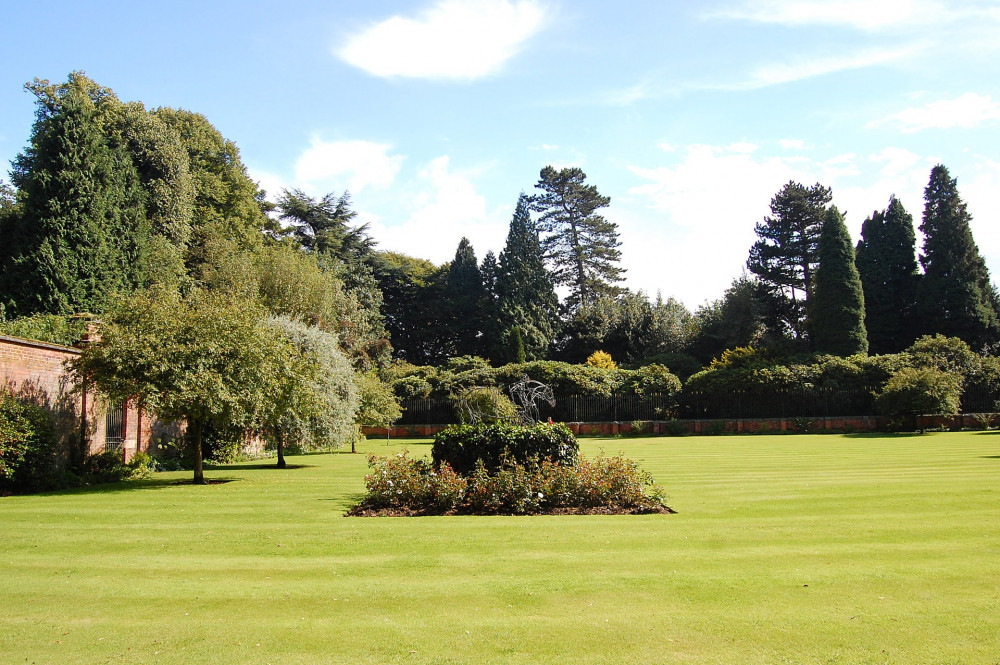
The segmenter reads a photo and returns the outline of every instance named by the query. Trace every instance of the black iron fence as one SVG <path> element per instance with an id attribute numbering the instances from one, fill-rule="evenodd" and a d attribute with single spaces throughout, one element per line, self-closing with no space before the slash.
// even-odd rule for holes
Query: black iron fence
<path id="1" fill-rule="evenodd" d="M 876 416 L 874 389 L 803 388 L 778 390 L 769 389 L 734 391 L 729 393 L 708 395 L 686 392 L 679 399 L 660 395 L 574 396 L 558 397 L 554 406 L 544 403 L 539 404 L 539 418 L 544 421 L 549 418 L 557 422 L 627 422 L 635 420 L 700 419 L 732 419 L 867 416 Z M 455 424 L 459 419 L 451 400 L 438 398 L 402 400 L 403 414 L 397 425 Z M 1000 411 L 1000 386 L 975 385 L 966 388 L 961 401 L 961 413 L 991 413 Z"/>

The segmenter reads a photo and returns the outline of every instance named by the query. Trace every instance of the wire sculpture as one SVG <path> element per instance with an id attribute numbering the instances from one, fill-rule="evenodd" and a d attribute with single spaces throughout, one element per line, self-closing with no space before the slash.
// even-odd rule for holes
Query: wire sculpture
<path id="1" fill-rule="evenodd" d="M 510 392 L 511 398 L 517 408 L 520 419 L 524 425 L 532 425 L 539 422 L 538 402 L 543 401 L 554 407 L 556 402 L 551 387 L 538 381 L 532 380 L 524 374 L 521 379 L 510 386 Z"/>
<path id="2" fill-rule="evenodd" d="M 463 391 L 456 399 L 456 407 L 461 422 L 474 425 L 497 420 L 499 415 L 497 406 L 501 401 L 506 399 L 496 387 L 475 386 Z"/>

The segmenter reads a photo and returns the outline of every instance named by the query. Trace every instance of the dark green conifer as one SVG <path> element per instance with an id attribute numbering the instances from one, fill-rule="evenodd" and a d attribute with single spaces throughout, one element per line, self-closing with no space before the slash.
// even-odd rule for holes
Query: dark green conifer
<path id="1" fill-rule="evenodd" d="M 554 290 L 552 280 L 545 266 L 537 229 L 531 218 L 529 208 L 530 199 L 521 193 L 511 223 L 505 247 L 501 253 L 496 278 L 497 315 L 506 330 L 517 326 L 521 337 L 526 357 L 531 360 L 547 358 L 549 348 L 557 333 L 558 319 L 558 300 Z"/>
<path id="2" fill-rule="evenodd" d="M 876 211 L 863 223 L 860 240 L 857 245 L 855 261 L 864 291 L 865 319 L 870 351 L 875 354 L 895 353 L 904 350 L 916 337 L 913 321 L 918 277 L 915 247 L 915 235 L 912 217 L 896 197 L 891 197 L 887 208 L 883 211 Z"/>
<path id="3" fill-rule="evenodd" d="M 815 275 L 812 297 L 809 302 L 810 326 L 815 350 L 822 353 L 844 356 L 867 352 L 868 344 L 864 323 L 865 311 L 862 285 L 855 265 L 853 243 L 839 210 L 834 206 L 827 211 L 818 243 L 818 265 Z"/>
<path id="4" fill-rule="evenodd" d="M 925 190 L 925 208 L 920 229 L 925 237 L 921 262 L 925 272 L 918 289 L 919 331 L 925 334 L 939 333 L 960 338 L 976 348 L 995 342 L 1000 334 L 997 297 L 991 284 L 988 270 L 973 239 L 966 203 L 959 197 L 956 180 L 951 177 L 946 167 L 937 164 L 932 170 L 929 183 Z"/>
<path id="5" fill-rule="evenodd" d="M 482 334 L 484 290 L 482 275 L 472 246 L 469 240 L 463 236 L 459 244 L 454 258 L 449 267 L 445 289 L 448 312 L 448 334 L 452 337 L 455 356 L 478 355 L 482 353 Z"/>

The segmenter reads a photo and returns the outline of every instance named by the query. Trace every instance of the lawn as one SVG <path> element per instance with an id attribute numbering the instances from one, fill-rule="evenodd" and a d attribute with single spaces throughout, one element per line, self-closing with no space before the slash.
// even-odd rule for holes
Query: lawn
<path id="1" fill-rule="evenodd" d="M 986 432 L 893 436 L 747 436 L 584 440 L 585 454 L 624 452 L 643 463 L 665 487 L 677 515 L 621 516 L 343 518 L 362 490 L 366 456 L 343 453 L 288 458 L 297 468 L 281 471 L 255 463 L 208 470 L 207 477 L 232 481 L 203 487 L 173 484 L 190 473 L 157 474 L 154 481 L 38 496 L 0 498 L 0 663 L 273 663 L 900 663 L 1000 663 L 1000 433 Z M 361 452 L 398 453 L 402 444 L 371 441 Z M 430 453 L 427 442 L 407 442 L 412 453 Z"/>

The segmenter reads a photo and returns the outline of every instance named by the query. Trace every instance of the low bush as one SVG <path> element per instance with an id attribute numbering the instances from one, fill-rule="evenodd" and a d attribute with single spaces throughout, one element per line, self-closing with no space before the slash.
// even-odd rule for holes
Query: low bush
<path id="1" fill-rule="evenodd" d="M 559 464 L 548 459 L 521 464 L 508 461 L 492 472 L 480 461 L 468 478 L 457 474 L 446 464 L 437 467 L 426 460 L 414 459 L 404 453 L 388 458 L 369 457 L 372 472 L 365 478 L 367 493 L 362 502 L 350 511 L 349 515 L 481 514 L 600 513 L 634 513 L 673 512 L 666 506 L 663 489 L 635 462 L 620 455 L 609 457 L 600 456 L 592 461 L 580 457 L 576 465 Z"/>
<path id="2" fill-rule="evenodd" d="M 134 454 L 128 463 L 124 463 L 122 450 L 112 450 L 90 455 L 86 458 L 81 468 L 83 475 L 80 481 L 91 484 L 110 483 L 149 478 L 156 469 L 156 462 L 149 454 L 140 451 Z"/>
<path id="3" fill-rule="evenodd" d="M 0 493 L 28 493 L 49 490 L 59 486 L 56 470 L 56 443 L 54 438 L 51 414 L 41 406 L 21 400 L 4 389 L 0 394 Z"/>
<path id="4" fill-rule="evenodd" d="M 548 459 L 558 464 L 573 465 L 578 457 L 578 445 L 571 431 L 563 424 L 539 424 L 529 427 L 500 423 L 487 425 L 470 425 L 450 426 L 436 435 L 432 450 L 432 457 L 435 467 L 447 464 L 460 474 L 468 475 L 473 472 L 480 460 L 488 471 L 496 471 L 508 460 L 517 463 Z"/>

